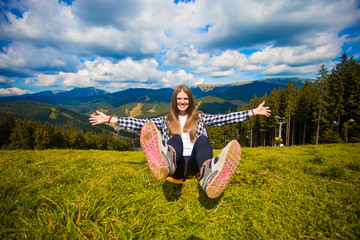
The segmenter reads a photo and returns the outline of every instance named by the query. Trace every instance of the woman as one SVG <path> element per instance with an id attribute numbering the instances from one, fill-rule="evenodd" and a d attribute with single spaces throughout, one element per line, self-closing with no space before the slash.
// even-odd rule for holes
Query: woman
<path id="1" fill-rule="evenodd" d="M 103 123 L 112 123 L 130 130 L 141 130 L 140 139 L 141 146 L 149 165 L 150 170 L 156 179 L 162 180 L 169 176 L 175 179 L 184 179 L 197 173 L 201 174 L 198 182 L 209 198 L 215 198 L 221 195 L 240 163 L 241 153 L 241 149 L 239 143 L 235 140 L 230 141 L 220 154 L 214 158 L 212 148 L 207 138 L 207 134 L 205 126 L 222 126 L 228 124 L 241 122 L 255 115 L 263 115 L 269 117 L 271 110 L 262 103 L 256 108 L 252 110 L 222 114 L 212 115 L 200 113 L 195 111 L 195 102 L 190 88 L 184 85 L 180 85 L 174 89 L 172 97 L 169 115 L 156 118 L 144 119 L 140 119 L 124 117 L 116 118 L 97 111 L 97 115 L 92 115 L 89 119 L 92 125 Z"/>

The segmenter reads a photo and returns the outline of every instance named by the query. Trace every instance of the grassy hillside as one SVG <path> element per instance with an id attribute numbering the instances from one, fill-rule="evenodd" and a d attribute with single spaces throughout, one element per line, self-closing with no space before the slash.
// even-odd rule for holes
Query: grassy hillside
<path id="1" fill-rule="evenodd" d="M 182 186 L 163 181 L 157 181 L 151 175 L 142 152 L 83 151 L 63 150 L 33 151 L 0 151 L 0 239 L 77 239 L 81 238 L 108 239 L 360 239 L 360 164 L 358 160 L 360 153 L 360 144 L 308 146 L 283 148 L 242 148 L 242 162 L 236 174 L 220 198 L 213 200 L 207 198 L 199 188 L 196 177 Z"/>
<path id="2" fill-rule="evenodd" d="M 236 104 L 235 105 L 233 101 L 226 101 L 223 99 L 216 97 L 211 96 L 207 96 L 196 100 L 195 102 L 196 102 L 197 109 L 205 113 L 210 113 L 214 114 L 223 113 L 227 112 L 230 108 L 231 111 L 236 111 L 241 103 L 240 104 Z"/>

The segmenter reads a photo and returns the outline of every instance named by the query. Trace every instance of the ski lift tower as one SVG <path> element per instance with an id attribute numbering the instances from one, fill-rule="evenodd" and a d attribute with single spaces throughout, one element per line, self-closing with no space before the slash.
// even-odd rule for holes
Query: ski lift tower
<path id="1" fill-rule="evenodd" d="M 286 124 L 285 117 L 282 117 L 276 116 L 276 120 L 278 125 L 279 125 L 278 132 L 278 136 L 275 138 L 276 142 L 276 146 L 284 147 L 283 143 L 282 134 L 281 135 L 282 131 L 282 125 L 285 124 Z"/>

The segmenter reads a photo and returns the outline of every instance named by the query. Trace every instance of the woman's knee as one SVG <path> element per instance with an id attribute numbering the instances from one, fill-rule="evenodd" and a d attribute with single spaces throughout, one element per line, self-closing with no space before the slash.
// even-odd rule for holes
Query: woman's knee
<path id="1" fill-rule="evenodd" d="M 175 134 L 171 137 L 174 139 L 182 141 L 181 136 L 179 134 Z"/>
<path id="2" fill-rule="evenodd" d="M 173 135 L 168 141 L 168 144 L 173 144 L 182 146 L 183 144 L 181 136 L 178 134 Z"/>
<path id="3" fill-rule="evenodd" d="M 194 145 L 206 145 L 211 147 L 211 146 L 210 142 L 209 142 L 207 137 L 203 135 L 201 135 L 196 141 Z"/>

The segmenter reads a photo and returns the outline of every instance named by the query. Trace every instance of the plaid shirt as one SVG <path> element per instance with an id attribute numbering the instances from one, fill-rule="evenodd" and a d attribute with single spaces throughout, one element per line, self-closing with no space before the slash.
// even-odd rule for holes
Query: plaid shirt
<path id="1" fill-rule="evenodd" d="M 206 126 L 223 126 L 229 124 L 237 123 L 242 122 L 250 118 L 250 110 L 246 110 L 248 111 L 234 112 L 227 114 L 214 114 L 216 115 L 208 114 L 198 113 L 200 118 L 197 123 L 197 138 L 202 135 L 207 136 Z M 169 141 L 168 130 L 168 116 L 160 116 L 162 117 L 142 119 L 126 117 L 122 117 L 116 118 L 116 124 L 121 127 L 125 128 L 129 130 L 141 130 L 142 127 L 146 122 L 151 121 L 155 124 L 158 129 L 162 131 L 162 136 L 165 141 Z"/>

